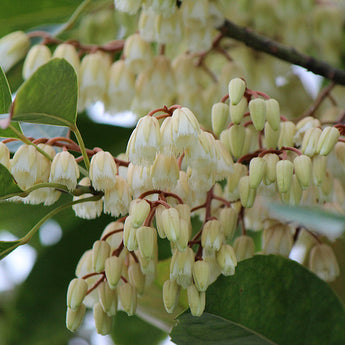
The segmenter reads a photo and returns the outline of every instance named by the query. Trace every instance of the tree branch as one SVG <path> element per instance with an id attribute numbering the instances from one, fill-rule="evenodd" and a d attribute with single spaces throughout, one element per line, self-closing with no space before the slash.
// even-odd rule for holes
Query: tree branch
<path id="1" fill-rule="evenodd" d="M 271 55 L 280 59 L 305 68 L 314 73 L 333 81 L 338 84 L 345 85 L 345 71 L 340 69 L 335 68 L 323 61 L 301 53 L 292 48 L 287 47 L 279 43 L 269 39 L 254 32 L 248 28 L 239 26 L 226 19 L 223 24 L 218 29 L 224 37 L 228 37 L 242 42 L 254 49 Z"/>

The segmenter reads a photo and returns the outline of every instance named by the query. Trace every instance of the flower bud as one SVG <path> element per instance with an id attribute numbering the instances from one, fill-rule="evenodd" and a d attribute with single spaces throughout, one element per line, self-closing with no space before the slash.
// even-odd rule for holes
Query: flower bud
<path id="1" fill-rule="evenodd" d="M 164 282 L 163 287 L 163 298 L 164 306 L 167 312 L 172 314 L 174 310 L 177 305 L 179 296 L 180 289 L 175 280 L 168 280 Z"/>
<path id="2" fill-rule="evenodd" d="M 77 180 L 79 177 L 79 170 L 78 165 L 75 160 L 74 156 L 67 151 L 64 151 L 57 154 L 54 158 L 52 162 L 50 174 L 49 178 L 49 182 L 54 183 L 59 183 L 65 185 L 71 191 L 75 189 L 77 184 Z"/>
<path id="3" fill-rule="evenodd" d="M 98 333 L 102 335 L 106 335 L 110 333 L 111 332 L 112 324 L 112 318 L 106 314 L 106 313 L 103 309 L 101 303 L 97 303 L 93 308 L 93 314 L 95 322 L 96 329 Z"/>
<path id="4" fill-rule="evenodd" d="M 116 314 L 117 310 L 117 294 L 115 290 L 111 289 L 107 282 L 103 281 L 98 287 L 99 301 L 101 305 L 104 312 L 109 316 L 113 316 Z"/>
<path id="5" fill-rule="evenodd" d="M 226 239 L 226 240 L 230 240 L 232 239 L 237 227 L 238 215 L 237 211 L 233 208 L 232 207 L 229 207 L 221 209 L 219 216 L 219 220 L 222 225 L 223 232 Z"/>
<path id="6" fill-rule="evenodd" d="M 323 129 L 323 130 L 318 141 L 317 146 L 316 152 L 318 153 L 322 156 L 326 156 L 332 151 L 338 140 L 340 136 L 340 133 L 338 129 L 334 127 L 327 127 Z"/>
<path id="7" fill-rule="evenodd" d="M 226 103 L 218 102 L 219 103 L 215 103 L 212 107 L 211 113 L 212 125 L 213 132 L 218 136 L 219 136 L 221 132 L 225 129 L 229 122 L 229 107 Z"/>
<path id="8" fill-rule="evenodd" d="M 138 228 L 136 232 L 136 236 L 138 244 L 139 251 L 142 257 L 146 259 L 147 260 L 153 259 L 154 257 L 154 250 L 157 245 L 157 234 L 155 229 L 151 227 L 146 226 L 142 226 Z"/>
<path id="9" fill-rule="evenodd" d="M 246 88 L 246 84 L 244 80 L 240 78 L 233 78 L 229 83 L 228 88 L 230 101 L 232 105 L 236 105 L 240 103 L 241 99 L 242 100 L 245 93 Z"/>
<path id="10" fill-rule="evenodd" d="M 284 193 L 281 194 L 281 198 L 284 203 L 294 206 L 298 205 L 300 203 L 302 196 L 302 189 L 300 184 L 295 174 L 294 174 L 292 178 L 291 186 L 288 192 Z"/>
<path id="11" fill-rule="evenodd" d="M 141 0 L 114 0 L 116 10 L 123 12 L 130 13 L 128 14 L 133 14 L 137 13 L 141 6 L 143 1 Z"/>
<path id="12" fill-rule="evenodd" d="M 136 128 L 133 132 L 128 142 L 127 148 L 127 152 L 129 160 L 134 164 L 145 164 L 143 165 L 151 164 L 154 160 L 156 156 L 157 151 L 159 150 L 161 138 L 160 135 L 160 129 L 158 120 L 154 117 L 150 116 L 145 116 L 140 119 L 137 124 Z"/>
<path id="13" fill-rule="evenodd" d="M 340 274 L 339 266 L 335 255 L 332 248 L 326 244 L 316 244 L 312 249 L 310 253 L 309 266 L 310 270 L 313 272 L 321 279 L 328 282 L 334 281 Z"/>
<path id="14" fill-rule="evenodd" d="M 238 262 L 252 257 L 254 255 L 255 247 L 253 240 L 251 237 L 244 235 L 237 237 L 233 245 L 233 248 L 236 254 L 236 257 Z"/>
<path id="15" fill-rule="evenodd" d="M 268 153 L 270 154 L 266 154 L 263 158 L 265 160 L 266 164 L 266 173 L 264 177 L 264 182 L 267 186 L 268 185 L 276 181 L 276 164 L 277 164 L 279 160 L 279 156 L 276 154 Z"/>
<path id="16" fill-rule="evenodd" d="M 82 303 L 78 308 L 74 310 L 70 308 L 67 308 L 66 321 L 66 326 L 70 331 L 75 332 L 80 326 L 83 320 L 86 310 L 86 306 Z"/>
<path id="17" fill-rule="evenodd" d="M 72 309 L 75 310 L 80 307 L 86 295 L 88 288 L 88 286 L 84 279 L 82 279 L 74 278 L 70 283 L 68 287 L 67 298 L 67 306 Z"/>
<path id="18" fill-rule="evenodd" d="M 70 44 L 68 44 L 64 43 L 57 46 L 53 54 L 54 59 L 55 58 L 63 58 L 69 63 L 73 66 L 77 74 L 79 72 L 80 60 L 77 52 L 74 46 Z"/>
<path id="19" fill-rule="evenodd" d="M 239 193 L 242 206 L 248 208 L 252 207 L 254 203 L 256 195 L 256 189 L 250 188 L 249 180 L 249 176 L 240 177 L 238 189 L 239 187 Z"/>
<path id="20" fill-rule="evenodd" d="M 108 257 L 105 261 L 105 274 L 110 288 L 115 289 L 117 286 L 119 281 L 120 281 L 123 265 L 123 259 L 117 256 L 110 256 L 112 257 Z"/>
<path id="21" fill-rule="evenodd" d="M 93 267 L 95 272 L 99 273 L 103 271 L 105 267 L 105 262 L 108 257 L 109 257 L 111 248 L 109 244 L 108 243 L 104 241 L 99 240 L 94 243 L 93 248 L 92 257 Z"/>
<path id="22" fill-rule="evenodd" d="M 138 73 L 143 71 L 151 67 L 152 62 L 153 58 L 153 53 L 150 45 L 148 42 L 144 41 L 142 37 L 138 34 L 133 34 L 126 39 L 123 51 L 125 57 L 125 61 L 130 70 L 134 73 Z"/>
<path id="23" fill-rule="evenodd" d="M 23 67 L 23 77 L 25 80 L 29 78 L 37 69 L 46 63 L 51 59 L 51 53 L 48 47 L 44 45 L 39 44 L 32 47 L 29 51 L 25 59 Z"/>
<path id="24" fill-rule="evenodd" d="M 137 228 L 133 226 L 133 216 L 129 215 L 126 219 L 124 224 L 123 241 L 125 247 L 130 251 L 137 250 L 138 246 L 136 235 Z"/>
<path id="25" fill-rule="evenodd" d="M 293 122 L 289 121 L 285 121 L 280 123 L 280 133 L 278 143 L 278 148 L 280 149 L 281 147 L 286 146 L 290 147 L 294 146 L 294 136 L 296 132 L 296 126 Z"/>
<path id="26" fill-rule="evenodd" d="M 198 1 L 187 1 L 182 4 L 183 21 L 184 21 L 185 26 L 188 26 L 194 29 L 199 29 L 200 26 L 204 26 L 206 25 L 209 13 L 208 1 L 206 0 L 200 0 Z"/>
<path id="27" fill-rule="evenodd" d="M 134 198 L 138 197 L 139 196 L 144 192 L 149 191 L 147 190 L 153 189 L 151 176 L 150 175 L 150 167 L 139 165 L 135 165 L 131 163 L 130 163 L 127 170 L 127 181 Z"/>
<path id="28" fill-rule="evenodd" d="M 9 171 L 10 169 L 10 152 L 6 145 L 4 143 L 0 142 L 0 163 L 5 166 Z"/>
<path id="29" fill-rule="evenodd" d="M 210 251 L 218 251 L 223 243 L 224 237 L 222 230 L 222 226 L 219 220 L 210 220 L 205 223 L 202 231 L 201 242 L 203 248 Z"/>
<path id="30" fill-rule="evenodd" d="M 304 155 L 300 155 L 294 159 L 294 166 L 295 174 L 299 182 L 299 183 L 303 190 L 307 189 L 311 183 L 312 175 L 312 162 L 310 158 L 308 156 Z"/>
<path id="31" fill-rule="evenodd" d="M 129 212 L 129 213 L 132 218 L 132 226 L 136 228 L 142 225 L 147 217 L 150 211 L 150 204 L 144 199 L 135 199 L 130 203 Z"/>
<path id="32" fill-rule="evenodd" d="M 135 313 L 137 305 L 137 292 L 135 287 L 128 283 L 123 283 L 125 284 L 121 284 L 118 288 L 118 296 L 121 303 L 122 307 L 126 313 L 130 316 L 131 316 Z"/>
<path id="33" fill-rule="evenodd" d="M 311 157 L 315 154 L 317 150 L 317 146 L 322 130 L 319 128 L 309 128 L 304 135 L 302 143 L 301 150 L 304 154 L 309 156 Z"/>
<path id="34" fill-rule="evenodd" d="M 249 167 L 249 184 L 250 188 L 256 189 L 258 187 L 266 173 L 266 162 L 263 158 L 259 157 L 254 157 L 256 158 L 251 159 Z"/>
<path id="35" fill-rule="evenodd" d="M 196 285 L 190 285 L 187 289 L 188 303 L 192 315 L 195 316 L 201 316 L 205 308 L 205 292 L 199 292 L 195 286 Z"/>
<path id="36" fill-rule="evenodd" d="M 314 155 L 312 159 L 312 171 L 314 184 L 317 186 L 321 186 L 326 174 L 327 164 L 327 156 Z"/>
<path id="37" fill-rule="evenodd" d="M 266 148 L 271 149 L 275 149 L 277 148 L 281 130 L 280 129 L 276 130 L 273 130 L 269 124 L 268 122 L 265 123 L 264 134 L 264 144 Z"/>
<path id="38" fill-rule="evenodd" d="M 228 145 L 225 144 L 227 143 L 224 143 L 227 148 L 229 148 L 229 149 L 231 153 L 236 159 L 240 157 L 243 151 L 243 149 L 245 138 L 245 127 L 244 127 L 240 125 L 234 125 L 229 129 L 228 140 Z"/>
<path id="39" fill-rule="evenodd" d="M 166 190 L 173 188 L 176 184 L 179 177 L 179 167 L 176 159 L 174 156 L 161 154 L 159 153 L 156 157 L 154 162 L 151 168 L 151 174 L 153 186 L 155 189 Z"/>
<path id="40" fill-rule="evenodd" d="M 194 262 L 194 253 L 191 248 L 187 248 L 186 252 L 181 252 L 177 250 L 174 253 L 171 260 L 170 269 L 170 280 L 176 280 L 177 284 L 181 286 L 185 289 L 192 283 L 192 269 Z"/>
<path id="41" fill-rule="evenodd" d="M 225 190 L 226 192 L 231 193 L 236 193 L 237 188 L 238 190 L 238 186 L 240 178 L 247 175 L 248 173 L 248 168 L 244 165 L 240 163 L 236 163 L 234 164 L 233 173 L 229 176 Z M 235 199 L 238 199 L 239 196 L 235 196 L 234 200 Z"/>
<path id="42" fill-rule="evenodd" d="M 218 252 L 216 258 L 217 258 L 217 262 L 220 267 L 222 271 L 222 274 L 226 276 L 233 275 L 235 272 L 235 268 L 237 265 L 237 260 L 236 255 L 234 250 L 231 246 L 227 244 L 223 244 L 221 248 Z"/>
<path id="43" fill-rule="evenodd" d="M 191 235 L 191 228 L 189 227 L 189 223 L 184 219 L 180 217 L 180 235 L 176 241 L 176 243 L 178 250 L 183 251 L 184 251 L 187 249 L 189 240 Z"/>
<path id="44" fill-rule="evenodd" d="M 155 221 L 157 230 L 159 237 L 163 239 L 167 237 L 166 236 L 164 228 L 164 223 L 162 215 L 163 212 L 166 208 L 162 205 L 158 205 L 158 206 L 155 211 Z"/>
<path id="45" fill-rule="evenodd" d="M 338 161 L 342 166 L 345 170 L 345 142 L 343 142 L 339 141 L 335 146 L 335 153 Z M 1 163 L 1 159 L 0 157 L 0 161 Z M 316 155 L 315 157 L 317 157 Z"/>
<path id="46" fill-rule="evenodd" d="M 165 234 L 169 241 L 177 241 L 177 240 L 180 236 L 180 217 L 178 211 L 174 208 L 170 207 L 169 209 L 165 209 L 162 213 L 162 223 L 164 231 Z"/>
<path id="47" fill-rule="evenodd" d="M 117 168 L 113 157 L 109 152 L 99 151 L 92 157 L 90 165 L 90 170 L 89 172 L 93 187 L 97 190 L 101 190 L 103 191 L 113 189 L 115 186 L 115 180 L 117 172 Z"/>
<path id="48" fill-rule="evenodd" d="M 269 99 L 265 101 L 266 109 L 266 117 L 267 121 L 272 129 L 276 131 L 280 129 L 280 107 L 278 101 L 272 98 Z"/>
<path id="49" fill-rule="evenodd" d="M 280 160 L 276 165 L 276 173 L 277 185 L 279 193 L 287 193 L 289 190 L 291 185 L 293 173 L 293 167 L 294 167 L 292 162 L 288 160 Z"/>
<path id="50" fill-rule="evenodd" d="M 266 116 L 266 104 L 264 100 L 259 98 L 258 98 L 251 100 L 248 105 L 251 119 L 256 130 L 260 131 L 264 129 Z"/>
<path id="51" fill-rule="evenodd" d="M 238 104 L 234 105 L 235 104 L 230 103 L 230 115 L 231 121 L 235 124 L 240 124 L 244 116 L 245 112 L 247 108 L 247 101 L 245 97 L 243 97 Z"/>
<path id="52" fill-rule="evenodd" d="M 281 255 L 285 257 L 288 257 L 293 245 L 293 237 L 289 227 L 281 225 L 276 225 L 278 226 L 273 226 L 268 228 L 264 230 L 263 237 L 263 252 L 266 254 L 270 254 Z"/>
<path id="53" fill-rule="evenodd" d="M 132 262 L 128 268 L 128 273 L 129 283 L 136 288 L 137 291 L 139 295 L 142 295 L 144 291 L 145 285 L 145 277 L 141 270 L 139 263 L 134 262 L 133 264 Z"/>
<path id="54" fill-rule="evenodd" d="M 5 36 L 0 39 L 0 65 L 6 74 L 13 66 L 23 58 L 24 58 L 30 46 L 30 40 L 28 36 L 22 31 L 15 31 Z"/>
<path id="55" fill-rule="evenodd" d="M 203 260 L 199 260 L 194 262 L 193 267 L 193 277 L 194 283 L 199 292 L 205 292 L 209 284 L 210 278 L 210 268 L 209 263 Z"/>
<path id="56" fill-rule="evenodd" d="M 180 12 L 179 11 L 167 17 L 161 14 L 156 17 L 155 25 L 156 39 L 158 43 L 163 44 L 174 43 L 178 42 L 181 38 L 182 34 L 182 28 L 183 30 Z M 174 6 L 175 8 L 175 3 Z"/>

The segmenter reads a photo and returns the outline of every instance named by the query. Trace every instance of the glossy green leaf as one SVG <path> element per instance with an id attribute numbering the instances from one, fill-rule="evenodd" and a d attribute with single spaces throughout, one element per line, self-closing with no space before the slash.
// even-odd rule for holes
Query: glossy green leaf
<path id="1" fill-rule="evenodd" d="M 9 195 L 23 192 L 21 188 L 18 186 L 13 177 L 9 171 L 4 165 L 0 164 L 0 198 Z"/>
<path id="2" fill-rule="evenodd" d="M 0 118 L 0 122 L 3 121 L 7 123 L 8 123 L 8 117 L 7 113 L 8 113 L 12 102 L 11 93 L 11 91 L 6 77 L 1 67 L 0 68 L 0 114 L 4 114 L 6 118 Z M 0 137 L 7 138 L 18 138 L 17 134 L 10 128 L 8 128 L 4 129 L 0 128 Z M 21 129 L 19 124 L 15 122 L 12 122 L 12 125 L 21 133 Z"/>
<path id="3" fill-rule="evenodd" d="M 78 89 L 77 82 L 77 77 L 74 68 L 67 62 L 63 59 L 56 58 L 39 68 L 18 90 L 14 103 L 12 120 L 25 122 L 74 127 L 76 122 Z"/>
<path id="4" fill-rule="evenodd" d="M 172 339 L 178 345 L 190 344 L 207 345 L 211 344 L 211 327 L 205 326 L 208 322 L 213 323 L 214 335 L 220 344 L 235 345 L 261 344 L 298 345 L 345 344 L 345 311 L 343 305 L 328 285 L 302 266 L 295 262 L 278 256 L 271 255 L 267 256 L 261 255 L 239 263 L 234 276 L 226 277 L 222 276 L 207 289 L 205 315 L 198 318 L 183 314 L 178 320 L 178 324 L 171 333 Z"/>
<path id="5" fill-rule="evenodd" d="M 284 220 L 295 222 L 321 234 L 326 236 L 331 239 L 339 238 L 345 229 L 345 216 L 337 214 L 318 208 L 303 207 L 299 206 L 297 207 L 279 204 L 273 204 L 273 203 L 268 206 L 276 216 Z"/>
<path id="6" fill-rule="evenodd" d="M 2 259 L 9 254 L 20 245 L 20 240 L 16 240 L 18 241 L 0 241 L 0 260 Z"/>
<path id="7" fill-rule="evenodd" d="M 136 344 L 145 345 L 158 345 L 163 339 L 167 337 L 167 334 L 159 329 L 153 326 L 136 316 L 128 316 L 125 312 L 119 311 L 114 318 L 112 334 L 112 337 L 116 345 L 132 345 Z"/>

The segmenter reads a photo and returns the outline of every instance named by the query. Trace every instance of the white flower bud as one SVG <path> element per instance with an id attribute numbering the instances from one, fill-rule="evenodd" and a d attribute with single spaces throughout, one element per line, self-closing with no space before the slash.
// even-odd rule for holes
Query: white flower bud
<path id="1" fill-rule="evenodd" d="M 266 173 L 266 162 L 263 158 L 259 157 L 254 157 L 256 158 L 251 159 L 249 167 L 249 182 L 250 188 L 254 188 L 254 189 L 258 188 L 258 187 Z"/>
<path id="2" fill-rule="evenodd" d="M 203 248 L 210 251 L 218 251 L 223 243 L 224 237 L 222 230 L 222 226 L 219 220 L 211 220 L 207 222 L 206 222 L 204 226 L 202 231 L 201 242 Z"/>
<path id="3" fill-rule="evenodd" d="M 82 303 L 76 310 L 70 309 L 72 308 L 67 308 L 66 321 L 66 326 L 70 331 L 75 332 L 80 326 L 83 320 L 86 310 L 86 306 Z"/>
<path id="4" fill-rule="evenodd" d="M 105 263 L 106 259 L 110 256 L 110 252 L 111 248 L 109 244 L 108 243 L 104 241 L 99 240 L 93 243 L 92 256 L 93 267 L 94 271 L 99 273 L 103 271 L 105 267 Z"/>
<path id="5" fill-rule="evenodd" d="M 191 234 L 191 227 L 190 229 L 189 224 L 185 219 L 181 218 L 180 218 L 180 235 L 176 241 L 176 243 L 178 250 L 183 251 L 184 251 L 187 249 Z"/>
<path id="6" fill-rule="evenodd" d="M 332 151 L 338 140 L 340 136 L 340 133 L 338 129 L 334 127 L 327 127 L 323 129 L 323 130 L 318 141 L 317 146 L 316 152 L 318 153 L 322 156 L 326 156 Z"/>
<path id="7" fill-rule="evenodd" d="M 67 298 L 67 306 L 72 309 L 75 310 L 80 307 L 86 295 L 88 288 L 88 286 L 84 279 L 82 279 L 74 278 L 70 283 L 68 287 Z"/>
<path id="8" fill-rule="evenodd" d="M 190 285 L 187 289 L 188 302 L 192 316 L 201 316 L 205 308 L 205 292 L 199 292 L 195 286 L 196 285 Z"/>
<path id="9" fill-rule="evenodd" d="M 226 103 L 218 102 L 213 105 L 211 110 L 212 126 L 213 131 L 218 137 L 222 131 L 226 128 L 229 122 L 229 107 Z"/>
<path id="10" fill-rule="evenodd" d="M 264 144 L 266 148 L 271 149 L 276 149 L 278 145 L 279 138 L 281 138 L 285 140 L 285 137 L 281 136 L 280 135 L 281 129 L 274 131 L 271 127 L 268 122 L 265 123 L 264 132 Z M 280 145 L 280 147 L 282 146 L 284 145 Z"/>
<path id="11" fill-rule="evenodd" d="M 312 163 L 311 158 L 305 155 L 300 155 L 295 158 L 293 163 L 294 165 L 295 174 L 299 182 L 299 183 L 303 190 L 307 189 L 311 183 L 312 181 Z"/>
<path id="12" fill-rule="evenodd" d="M 74 46 L 70 44 L 69 44 L 64 43 L 57 46 L 53 54 L 53 57 L 58 58 L 63 58 L 69 63 L 73 66 L 77 74 L 79 72 L 80 60 L 77 52 Z"/>
<path id="13" fill-rule="evenodd" d="M 280 129 L 280 107 L 278 101 L 272 98 L 269 99 L 265 101 L 266 109 L 266 117 L 267 121 L 271 127 L 275 131 Z"/>
<path id="14" fill-rule="evenodd" d="M 234 209 L 230 207 L 229 208 L 225 208 L 221 209 L 219 216 L 219 220 L 222 225 L 223 232 L 225 237 L 227 240 L 231 240 L 237 228 L 238 214 L 235 209 Z"/>
<path id="15" fill-rule="evenodd" d="M 199 260 L 194 262 L 193 267 L 193 277 L 194 283 L 199 292 L 205 292 L 209 284 L 210 278 L 210 266 L 207 261 L 201 260 Z"/>
<path id="16" fill-rule="evenodd" d="M 196 30 L 200 28 L 200 26 L 206 26 L 209 14 L 208 1 L 206 0 L 192 0 L 190 1 L 184 1 L 182 4 L 183 21 L 186 26 L 191 27 Z"/>
<path id="17" fill-rule="evenodd" d="M 256 130 L 260 131 L 264 129 L 266 116 L 266 104 L 264 100 L 259 98 L 258 98 L 251 100 L 248 105 L 251 119 Z"/>
<path id="18" fill-rule="evenodd" d="M 142 295 L 144 291 L 145 285 L 145 277 L 142 271 L 141 270 L 139 263 L 134 262 L 133 264 L 132 262 L 128 268 L 128 273 L 129 283 L 136 288 L 137 291 L 139 295 Z"/>
<path id="19" fill-rule="evenodd" d="M 230 101 L 232 105 L 236 105 L 240 103 L 240 102 L 243 98 L 246 88 L 246 83 L 243 79 L 239 78 L 233 78 L 229 83 L 228 88 Z"/>
<path id="20" fill-rule="evenodd" d="M 176 184 L 179 177 L 179 167 L 177 161 L 175 157 L 170 155 L 169 156 L 162 154 L 157 154 L 154 162 L 151 168 L 152 184 L 155 189 L 166 190 L 174 188 Z"/>
<path id="21" fill-rule="evenodd" d="M 223 244 L 217 254 L 217 262 L 221 269 L 222 270 L 222 274 L 227 276 L 229 275 L 233 275 L 235 272 L 235 268 L 237 265 L 237 260 L 236 255 L 234 250 L 231 246 L 227 244 Z"/>
<path id="22" fill-rule="evenodd" d="M 103 191 L 110 190 L 115 188 L 115 181 L 117 172 L 117 168 L 114 159 L 110 153 L 103 151 L 99 151 L 92 157 L 90 165 L 90 170 L 89 172 L 93 187 L 97 190 L 101 190 Z"/>
<path id="23" fill-rule="evenodd" d="M 101 303 L 97 303 L 93 308 L 93 314 L 95 322 L 96 329 L 98 333 L 102 335 L 106 335 L 110 333 L 111 332 L 112 324 L 112 318 L 106 314 L 106 313 L 103 309 Z"/>
<path id="24" fill-rule="evenodd" d="M 0 142 L 0 163 L 5 166 L 9 171 L 10 169 L 10 152 L 6 145 L 4 143 Z"/>
<path id="25" fill-rule="evenodd" d="M 240 157 L 242 154 L 246 136 L 245 133 L 245 127 L 244 127 L 240 125 L 233 125 L 229 130 L 229 136 L 228 140 L 229 145 L 228 147 L 230 152 L 236 159 Z"/>
<path id="26" fill-rule="evenodd" d="M 118 288 L 118 296 L 123 309 L 130 316 L 134 314 L 136 310 L 137 304 L 137 292 L 135 287 L 128 283 L 123 283 L 125 284 L 121 284 Z"/>
<path id="27" fill-rule="evenodd" d="M 181 252 L 177 250 L 174 253 L 171 260 L 170 269 L 170 280 L 176 280 L 177 284 L 181 286 L 185 289 L 192 283 L 192 269 L 194 262 L 194 253 L 191 248 L 187 248 L 186 252 Z"/>
<path id="28" fill-rule="evenodd" d="M 322 185 L 322 183 L 325 177 L 327 168 L 327 156 L 314 155 L 312 159 L 312 170 L 313 180 L 315 185 L 318 186 Z"/>
<path id="29" fill-rule="evenodd" d="M 291 185 L 293 173 L 293 167 L 294 167 L 292 162 L 288 160 L 280 160 L 276 165 L 276 173 L 277 185 L 279 193 L 287 193 L 289 190 Z"/>
<path id="30" fill-rule="evenodd" d="M 256 189 L 252 188 L 250 188 L 249 180 L 249 176 L 244 176 L 240 178 L 238 187 L 239 193 L 240 198 L 242 206 L 248 208 L 252 207 L 254 203 L 256 195 Z"/>
<path id="31" fill-rule="evenodd" d="M 123 259 L 119 257 L 115 256 L 110 256 L 112 257 L 108 257 L 105 261 L 105 272 L 108 283 L 111 289 L 116 289 L 121 277 L 121 274 L 123 266 Z"/>
<path id="32" fill-rule="evenodd" d="M 142 226 L 137 229 L 136 234 L 140 255 L 147 260 L 153 259 L 154 257 L 154 253 L 155 249 L 157 246 L 157 234 L 155 229 L 151 227 L 146 226 Z"/>
<path id="33" fill-rule="evenodd" d="M 104 312 L 109 316 L 113 316 L 116 314 L 117 310 L 117 294 L 115 290 L 111 289 L 107 282 L 103 281 L 98 287 L 99 301 L 101 305 Z"/>
<path id="34" fill-rule="evenodd" d="M 293 122 L 289 121 L 285 121 L 280 123 L 280 131 L 278 143 L 278 147 L 279 149 L 284 146 L 286 146 L 290 147 L 294 146 L 294 136 L 296 132 L 296 126 Z"/>
<path id="35" fill-rule="evenodd" d="M 263 158 L 266 162 L 266 172 L 264 178 L 264 182 L 267 186 L 268 185 L 276 181 L 276 164 L 277 164 L 279 160 L 279 156 L 275 154 L 269 153 L 271 154 L 266 154 Z"/>
<path id="36" fill-rule="evenodd" d="M 174 280 L 168 280 L 164 282 L 163 287 L 163 298 L 164 306 L 166 310 L 168 313 L 172 313 L 177 305 L 180 291 L 180 288 Z"/>
<path id="37" fill-rule="evenodd" d="M 237 105 L 233 105 L 235 104 L 230 103 L 230 113 L 231 121 L 235 124 L 240 124 L 244 116 L 245 112 L 247 108 L 247 99 L 243 97 L 242 98 Z"/>
<path id="38" fill-rule="evenodd" d="M 150 211 L 150 204 L 144 199 L 135 199 L 130 203 L 129 212 L 129 213 L 132 218 L 132 226 L 137 227 L 141 226 L 144 222 Z"/>
<path id="39" fill-rule="evenodd" d="M 164 232 L 169 241 L 171 241 L 175 242 L 180 236 L 180 216 L 178 212 L 175 208 L 170 207 L 170 208 L 164 210 L 161 215 Z"/>
<path id="40" fill-rule="evenodd" d="M 266 254 L 274 254 L 283 256 L 288 257 L 293 245 L 293 237 L 289 227 L 288 226 L 278 225 L 276 226 L 274 225 L 265 229 L 263 235 L 263 252 Z"/>
<path id="41" fill-rule="evenodd" d="M 151 189 L 153 189 L 151 176 L 150 173 L 150 167 L 148 167 L 140 165 L 135 165 L 131 163 L 130 163 L 127 170 L 127 180 L 131 190 L 131 192 L 135 198 L 139 196 L 143 193 Z"/>
<path id="42" fill-rule="evenodd" d="M 317 146 L 322 130 L 319 128 L 311 128 L 305 132 L 302 143 L 301 150 L 304 154 L 309 156 L 312 157 L 316 152 L 317 154 Z"/>
<path id="43" fill-rule="evenodd" d="M 24 79 L 28 79 L 37 69 L 46 63 L 51 59 L 51 53 L 48 47 L 44 45 L 39 44 L 32 47 L 29 51 L 25 59 L 23 67 L 23 77 Z"/>
<path id="44" fill-rule="evenodd" d="M 237 260 L 238 262 L 252 257 L 254 254 L 255 246 L 252 238 L 248 236 L 244 235 L 237 237 L 234 243 L 233 247 L 236 254 Z"/>
<path id="45" fill-rule="evenodd" d="M 22 31 L 15 31 L 5 36 L 0 39 L 0 65 L 6 74 L 13 66 L 23 58 L 24 58 L 30 46 L 30 40 L 28 36 Z"/>
<path id="46" fill-rule="evenodd" d="M 130 251 L 136 250 L 138 247 L 138 245 L 136 237 L 136 232 L 137 228 L 133 226 L 132 216 L 131 215 L 126 218 L 125 224 L 124 222 L 123 242 L 125 247 Z"/>
<path id="47" fill-rule="evenodd" d="M 182 22 L 180 12 L 179 10 L 175 13 L 168 17 L 161 15 L 157 16 L 155 23 L 156 38 L 157 42 L 163 44 L 174 43 L 179 42 L 182 36 Z"/>

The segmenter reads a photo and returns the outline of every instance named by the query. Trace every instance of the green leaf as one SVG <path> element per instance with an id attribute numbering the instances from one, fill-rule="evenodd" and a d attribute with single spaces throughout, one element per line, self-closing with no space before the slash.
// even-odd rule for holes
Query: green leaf
<path id="1" fill-rule="evenodd" d="M 39 68 L 18 90 L 14 103 L 12 120 L 19 121 L 52 125 L 67 126 L 72 128 L 75 127 L 77 111 L 77 98 L 78 94 L 77 77 L 73 67 L 63 59 L 56 58 Z"/>
<path id="2" fill-rule="evenodd" d="M 5 74 L 0 65 L 0 114 L 7 114 L 9 110 L 12 103 L 11 92 L 7 79 Z M 0 128 L 0 137 L 9 138 L 18 138 L 17 134 L 11 129 L 9 128 L 4 129 Z M 17 123 L 12 123 L 13 126 L 20 132 L 22 132 L 19 124 Z M 5 122 L 7 127 L 8 121 L 8 115 L 6 115 L 6 118 L 0 120 Z"/>
<path id="3" fill-rule="evenodd" d="M 294 222 L 304 226 L 311 230 L 315 231 L 333 240 L 341 236 L 345 229 L 345 216 L 333 213 L 319 208 L 297 207 L 279 204 L 273 204 L 273 203 L 268 206 L 273 212 L 277 216 L 285 220 Z"/>
<path id="4" fill-rule="evenodd" d="M 0 241 L 0 260 L 2 259 L 19 246 L 21 241 L 19 240 L 15 240 L 17 241 Z"/>
<path id="5" fill-rule="evenodd" d="M 200 345 L 211 344 L 209 333 L 212 328 L 205 326 L 207 322 L 213 322 L 214 335 L 221 344 L 235 345 L 260 344 L 298 345 L 345 344 L 345 311 L 343 305 L 328 285 L 302 266 L 295 262 L 278 256 L 268 256 L 260 255 L 239 263 L 234 276 L 226 277 L 222 276 L 207 289 L 205 315 L 199 318 L 183 315 L 178 318 L 179 323 L 171 332 L 172 340 L 178 344 L 196 344 Z"/>
<path id="6" fill-rule="evenodd" d="M 4 165 L 0 164 L 0 198 L 5 196 L 23 192 L 21 188 L 18 186 L 13 177 L 9 171 Z"/>
<path id="7" fill-rule="evenodd" d="M 133 345 L 137 344 L 144 345 L 158 345 L 163 339 L 167 337 L 167 334 L 159 329 L 151 325 L 145 321 L 136 316 L 128 316 L 125 312 L 119 311 L 114 318 L 112 334 L 112 337 L 116 345 Z"/>

